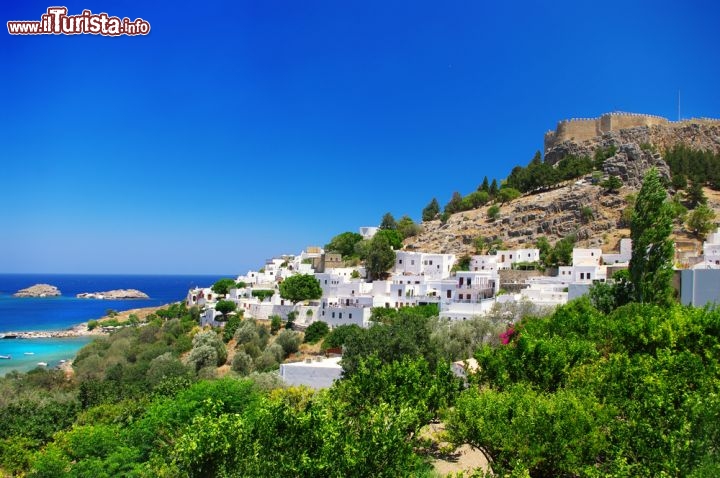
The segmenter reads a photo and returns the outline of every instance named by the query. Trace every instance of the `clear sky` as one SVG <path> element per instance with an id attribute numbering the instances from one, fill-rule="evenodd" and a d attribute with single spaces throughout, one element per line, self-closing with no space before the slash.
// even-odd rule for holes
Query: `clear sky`
<path id="1" fill-rule="evenodd" d="M 37 20 L 56 2 L 0 2 L 0 164 L 2 219 L 0 230 L 0 272 L 157 273 L 243 273 L 280 253 L 298 253 L 307 245 L 324 245 L 334 234 L 378 223 L 386 211 L 419 219 L 422 208 L 435 196 L 444 205 L 455 190 L 467 195 L 487 176 L 502 180 L 516 164 L 525 165 L 542 146 L 543 134 L 563 118 L 595 116 L 613 110 L 656 114 L 677 119 L 677 90 L 681 91 L 681 116 L 720 117 L 720 8 L 715 1 L 580 2 L 257 0 L 190 2 L 72 0 L 62 3 L 72 15 L 87 10 L 149 21 L 152 30 L 148 36 L 43 35 L 11 36 L 4 25 L 9 20 Z"/>

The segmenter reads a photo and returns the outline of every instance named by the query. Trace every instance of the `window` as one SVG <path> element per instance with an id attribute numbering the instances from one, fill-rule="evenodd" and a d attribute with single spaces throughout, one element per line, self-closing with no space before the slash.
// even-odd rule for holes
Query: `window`
<path id="1" fill-rule="evenodd" d="M 334 318 L 335 318 L 335 312 L 332 312 L 332 313 L 331 317 Z"/>
<path id="2" fill-rule="evenodd" d="M 452 297 L 451 293 L 452 295 L 452 291 L 450 290 L 445 291 L 447 292 L 447 298 L 451 298 Z"/>
<path id="3" fill-rule="evenodd" d="M 429 262 L 429 265 L 433 265 L 433 261 L 431 259 Z"/>
<path id="4" fill-rule="evenodd" d="M 339 318 L 342 319 L 342 312 L 339 313 Z"/>
<path id="5" fill-rule="evenodd" d="M 351 319 L 352 319 L 352 313 L 348 313 L 348 318 Z"/>
<path id="6" fill-rule="evenodd" d="M 399 259 L 398 263 L 401 264 L 403 263 L 403 260 L 401 259 Z"/>
<path id="7" fill-rule="evenodd" d="M 413 260 L 411 260 L 411 265 L 414 265 L 415 263 L 415 261 Z"/>
<path id="8" fill-rule="evenodd" d="M 398 289 L 398 297 L 401 297 L 402 290 L 400 289 Z"/>
<path id="9" fill-rule="evenodd" d="M 324 316 L 325 316 L 325 311 L 323 310 L 321 315 Z"/>

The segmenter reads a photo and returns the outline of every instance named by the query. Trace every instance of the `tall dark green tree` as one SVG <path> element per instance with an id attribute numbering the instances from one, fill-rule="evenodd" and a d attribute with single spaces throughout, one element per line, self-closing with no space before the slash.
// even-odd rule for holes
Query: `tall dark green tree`
<path id="1" fill-rule="evenodd" d="M 440 207 L 438 202 L 436 198 L 433 198 L 430 202 L 422 211 L 422 221 L 430 221 L 436 218 L 440 211 Z"/>
<path id="2" fill-rule="evenodd" d="M 396 256 L 390 241 L 386 234 L 377 233 L 373 238 L 368 241 L 363 241 L 362 246 L 368 280 L 373 281 L 383 278 L 388 270 L 394 265 Z"/>
<path id="3" fill-rule="evenodd" d="M 686 192 L 686 197 L 688 201 L 690 209 L 695 209 L 698 205 L 707 203 L 707 198 L 704 193 L 702 181 L 698 178 L 694 178 L 691 183 Z"/>
<path id="4" fill-rule="evenodd" d="M 491 185 L 490 183 L 489 193 L 491 197 L 495 197 L 497 195 L 499 188 L 496 179 L 493 179 Z"/>
<path id="5" fill-rule="evenodd" d="M 383 217 L 381 221 L 381 223 L 379 227 L 381 229 L 388 229 L 393 230 L 397 228 L 397 223 L 393 216 L 390 212 L 387 212 Z"/>
<path id="6" fill-rule="evenodd" d="M 646 303 L 669 304 L 672 298 L 670 282 L 673 274 L 672 264 L 674 252 L 673 242 L 670 238 L 673 216 L 671 207 L 667 198 L 667 194 L 657 170 L 653 167 L 646 175 L 636 201 L 633 213 L 631 226 L 632 254 L 629 266 L 630 278 L 633 285 L 635 302 Z"/>
<path id="7" fill-rule="evenodd" d="M 478 191 L 483 191 L 489 193 L 489 181 L 487 176 L 485 176 L 482 183 L 478 188 Z"/>

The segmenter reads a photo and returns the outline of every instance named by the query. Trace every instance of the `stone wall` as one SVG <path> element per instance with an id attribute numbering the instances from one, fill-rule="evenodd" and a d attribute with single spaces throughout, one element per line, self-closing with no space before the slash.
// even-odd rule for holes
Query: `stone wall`
<path id="1" fill-rule="evenodd" d="M 665 125 L 670 124 L 667 119 L 659 116 L 629 113 L 614 112 L 605 114 L 596 118 L 577 118 L 560 121 L 557 125 L 556 130 L 547 132 L 545 136 L 545 151 L 562 142 L 570 140 L 578 143 L 593 139 L 605 133 L 622 129 L 644 126 Z"/>

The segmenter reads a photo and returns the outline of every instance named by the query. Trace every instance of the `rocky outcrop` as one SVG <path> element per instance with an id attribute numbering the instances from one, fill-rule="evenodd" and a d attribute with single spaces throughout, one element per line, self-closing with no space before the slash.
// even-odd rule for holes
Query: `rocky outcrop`
<path id="1" fill-rule="evenodd" d="M 148 295 L 136 289 L 120 289 L 118 290 L 114 290 L 102 292 L 93 292 L 81 293 L 76 295 L 77 298 L 90 299 L 121 300 L 119 299 L 149 299 Z"/>
<path id="2" fill-rule="evenodd" d="M 618 152 L 613 156 L 605 160 L 603 166 L 603 170 L 608 176 L 613 175 L 617 176 L 622 180 L 624 184 L 632 187 L 638 189 L 642 186 L 642 182 L 645 175 L 650 168 L 656 168 L 661 176 L 669 180 L 670 178 L 670 170 L 660 154 L 647 148 L 643 149 L 636 143 L 630 143 L 621 145 Z"/>
<path id="3" fill-rule="evenodd" d="M 60 290 L 56 287 L 48 284 L 37 284 L 30 287 L 20 290 L 14 294 L 14 297 L 49 297 L 60 296 L 61 294 Z"/>
<path id="4" fill-rule="evenodd" d="M 423 234 L 405 240 L 406 249 L 432 252 L 453 253 L 459 255 L 475 253 L 473 240 L 480 235 L 490 240 L 500 239 L 506 247 L 528 247 L 544 235 L 551 243 L 573 233 L 584 246 L 600 246 L 604 232 L 612 233 L 619 228 L 620 214 L 626 203 L 623 196 L 632 189 L 626 188 L 618 194 L 607 194 L 604 189 L 585 180 L 575 182 L 570 182 L 556 189 L 522 197 L 502 206 L 499 219 L 491 222 L 487 216 L 487 207 L 453 214 L 444 225 L 438 220 L 423 222 Z"/>
<path id="5" fill-rule="evenodd" d="M 660 153 L 681 144 L 693 149 L 711 151 L 716 153 L 720 152 L 720 121 L 685 121 L 678 123 L 671 123 L 664 125 L 642 126 L 607 132 L 594 138 L 582 141 L 566 140 L 545 149 L 544 161 L 550 164 L 555 164 L 567 155 L 586 156 L 593 157 L 594 153 L 599 147 L 606 148 L 613 146 L 619 149 L 622 145 L 635 144 L 639 146 L 650 146 Z"/>

